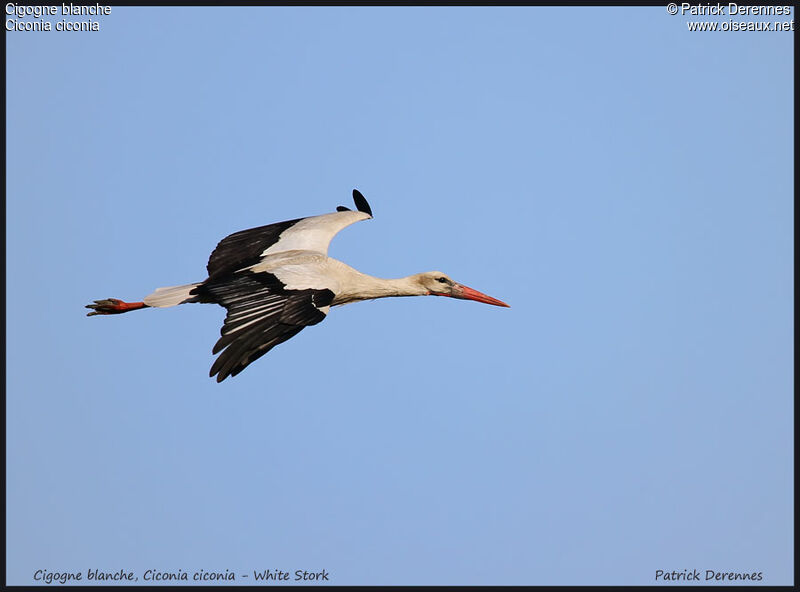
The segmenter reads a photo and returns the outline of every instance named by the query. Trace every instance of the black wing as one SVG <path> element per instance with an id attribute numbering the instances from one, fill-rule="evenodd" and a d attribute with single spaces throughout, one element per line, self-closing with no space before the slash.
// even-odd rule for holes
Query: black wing
<path id="1" fill-rule="evenodd" d="M 275 346 L 291 338 L 307 326 L 319 323 L 326 317 L 326 313 L 319 309 L 331 305 L 334 295 L 331 290 L 323 289 L 286 290 L 283 285 L 274 275 L 264 272 L 245 271 L 224 277 L 210 278 L 193 291 L 200 301 L 218 303 L 228 310 L 220 338 L 215 345 L 212 353 L 222 352 L 211 367 L 210 376 L 217 375 L 217 382 L 236 375 Z"/>
<path id="2" fill-rule="evenodd" d="M 279 240 L 279 235 L 304 218 L 300 218 L 236 232 L 221 240 L 210 256 L 207 266 L 209 278 L 233 272 L 258 263 L 264 250 Z"/>

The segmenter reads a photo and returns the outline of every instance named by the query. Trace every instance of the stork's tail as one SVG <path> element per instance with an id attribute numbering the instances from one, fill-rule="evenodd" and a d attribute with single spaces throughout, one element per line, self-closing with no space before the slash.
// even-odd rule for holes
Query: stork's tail
<path id="1" fill-rule="evenodd" d="M 190 302 L 197 302 L 196 296 L 192 294 L 192 290 L 201 284 L 199 283 L 194 283 L 183 285 L 158 288 L 152 293 L 143 299 L 144 305 L 152 307 L 169 307 Z"/>

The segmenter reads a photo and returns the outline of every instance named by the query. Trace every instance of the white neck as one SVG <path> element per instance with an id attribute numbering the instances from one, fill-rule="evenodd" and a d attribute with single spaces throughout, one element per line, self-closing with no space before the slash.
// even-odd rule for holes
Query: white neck
<path id="1" fill-rule="evenodd" d="M 344 292 L 337 293 L 332 305 L 338 305 L 356 301 L 387 297 L 414 296 L 426 295 L 428 291 L 418 283 L 415 276 L 393 279 L 378 278 L 352 270 L 356 273 L 349 273 Z"/>

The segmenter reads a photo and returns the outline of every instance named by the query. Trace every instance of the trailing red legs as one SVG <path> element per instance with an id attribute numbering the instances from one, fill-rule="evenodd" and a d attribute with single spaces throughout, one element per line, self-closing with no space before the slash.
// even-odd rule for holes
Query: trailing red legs
<path id="1" fill-rule="evenodd" d="M 119 314 L 148 307 L 144 302 L 134 302 L 130 303 L 112 298 L 102 300 L 95 300 L 94 304 L 86 305 L 86 308 L 95 309 L 91 312 L 87 313 L 87 316 L 98 315 Z"/>

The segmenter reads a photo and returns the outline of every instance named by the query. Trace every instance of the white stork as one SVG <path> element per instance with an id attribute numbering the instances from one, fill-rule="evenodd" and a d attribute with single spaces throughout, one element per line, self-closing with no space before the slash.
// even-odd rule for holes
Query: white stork
<path id="1" fill-rule="evenodd" d="M 210 376 L 216 375 L 218 382 L 237 374 L 272 348 L 294 336 L 305 327 L 323 321 L 331 307 L 357 301 L 384 297 L 432 295 L 471 300 L 506 307 L 505 303 L 454 281 L 442 272 L 433 271 L 396 279 L 383 279 L 364 274 L 326 254 L 330 243 L 339 231 L 352 224 L 372 217 L 371 207 L 361 193 L 353 189 L 353 196 L 358 212 L 339 205 L 337 212 L 276 223 L 234 233 L 219 242 L 207 264 L 208 278 L 202 282 L 178 286 L 158 288 L 141 302 L 126 302 L 116 299 L 97 300 L 85 307 L 93 310 L 86 316 L 117 314 L 150 307 L 163 308 L 186 303 L 215 303 L 227 308 L 227 313 L 220 337 L 211 353 L 222 352 L 211 367 Z"/>

